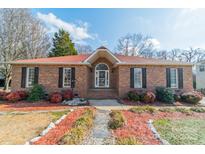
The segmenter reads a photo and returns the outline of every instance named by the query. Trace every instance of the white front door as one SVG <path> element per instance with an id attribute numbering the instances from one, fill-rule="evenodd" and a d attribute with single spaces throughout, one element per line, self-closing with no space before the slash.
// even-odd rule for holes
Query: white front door
<path id="1" fill-rule="evenodd" d="M 95 87 L 105 88 L 106 86 L 106 88 L 109 87 L 109 71 L 107 70 L 96 70 L 95 74 L 96 72 L 95 79 Z"/>

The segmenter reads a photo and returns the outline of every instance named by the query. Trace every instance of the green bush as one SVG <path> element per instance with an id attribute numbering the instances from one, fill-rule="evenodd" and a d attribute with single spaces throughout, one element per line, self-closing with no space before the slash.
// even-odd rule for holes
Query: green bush
<path id="1" fill-rule="evenodd" d="M 173 89 L 162 87 L 156 87 L 155 92 L 156 90 L 156 96 L 157 100 L 162 102 L 169 103 L 173 103 L 174 101 L 174 94 L 172 90 Z"/>
<path id="2" fill-rule="evenodd" d="M 181 100 L 184 102 L 192 104 L 196 104 L 199 103 L 199 102 L 203 97 L 201 93 L 199 92 L 194 91 L 192 92 L 183 93 L 181 96 Z"/>
<path id="3" fill-rule="evenodd" d="M 140 95 L 135 91 L 129 91 L 127 95 L 127 98 L 132 101 L 140 101 Z"/>
<path id="4" fill-rule="evenodd" d="M 125 118 L 124 117 L 120 111 L 112 111 L 110 114 L 111 118 L 109 122 L 108 123 L 108 127 L 111 129 L 115 129 L 119 128 L 123 126 L 125 122 Z"/>
<path id="5" fill-rule="evenodd" d="M 194 108 L 190 108 L 190 110 L 195 112 L 204 113 L 205 111 L 205 109 L 200 107 L 192 107 Z"/>
<path id="6" fill-rule="evenodd" d="M 28 101 L 35 102 L 33 101 L 38 101 L 44 98 L 45 94 L 45 92 L 43 87 L 44 86 L 40 85 L 37 84 L 33 86 L 30 90 L 28 96 Z"/>
<path id="7" fill-rule="evenodd" d="M 117 145 L 137 145 L 142 144 L 135 138 L 137 137 L 119 137 L 121 138 L 117 138 L 116 141 Z"/>
<path id="8" fill-rule="evenodd" d="M 147 105 L 145 106 L 134 107 L 128 110 L 132 112 L 138 113 L 141 114 L 139 113 L 149 112 L 147 113 L 152 113 L 156 112 L 156 109 L 153 107 Z"/>

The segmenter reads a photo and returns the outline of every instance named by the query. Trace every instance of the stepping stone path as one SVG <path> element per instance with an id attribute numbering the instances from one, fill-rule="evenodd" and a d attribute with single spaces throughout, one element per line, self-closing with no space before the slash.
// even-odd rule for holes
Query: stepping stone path
<path id="1" fill-rule="evenodd" d="M 107 110 L 96 110 L 96 114 L 93 127 L 90 133 L 87 137 L 83 142 L 82 144 L 85 145 L 102 145 L 115 144 L 115 142 L 114 138 L 108 128 L 108 122 L 110 118 L 109 113 L 111 112 Z"/>

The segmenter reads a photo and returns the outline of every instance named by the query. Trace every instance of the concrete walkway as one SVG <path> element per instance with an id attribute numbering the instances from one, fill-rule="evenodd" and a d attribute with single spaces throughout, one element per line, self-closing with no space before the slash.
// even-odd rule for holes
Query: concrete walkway
<path id="1" fill-rule="evenodd" d="M 115 99 L 108 99 L 96 100 L 93 99 L 89 100 L 90 105 L 96 107 L 97 109 L 104 110 L 123 110 L 131 108 L 133 106 L 128 106 L 121 104 Z"/>
<path id="2" fill-rule="evenodd" d="M 111 112 L 107 110 L 98 110 L 97 109 L 95 118 L 94 123 L 94 125 L 90 133 L 87 137 L 83 142 L 82 144 L 85 145 L 106 145 L 113 144 L 115 143 L 114 139 L 111 134 L 111 133 L 108 128 L 108 122 L 110 118 L 109 113 Z"/>

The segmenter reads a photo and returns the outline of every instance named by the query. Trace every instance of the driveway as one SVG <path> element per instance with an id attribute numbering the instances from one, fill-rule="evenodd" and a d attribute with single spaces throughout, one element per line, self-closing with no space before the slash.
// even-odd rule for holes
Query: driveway
<path id="1" fill-rule="evenodd" d="M 128 106 L 118 103 L 119 102 L 115 99 L 104 99 L 98 100 L 90 99 L 89 101 L 90 105 L 96 107 L 97 109 L 104 110 L 123 110 L 131 108 L 133 106 Z"/>

